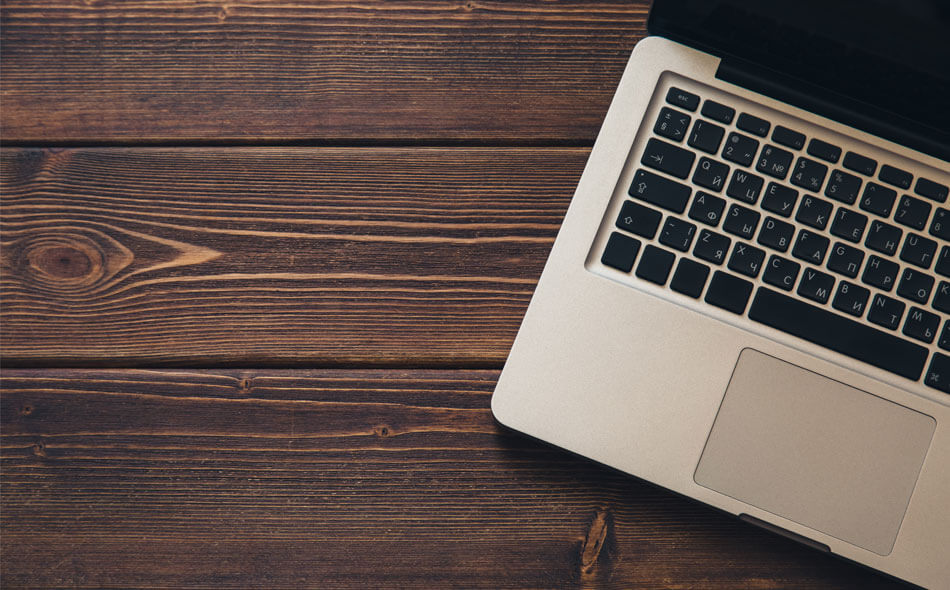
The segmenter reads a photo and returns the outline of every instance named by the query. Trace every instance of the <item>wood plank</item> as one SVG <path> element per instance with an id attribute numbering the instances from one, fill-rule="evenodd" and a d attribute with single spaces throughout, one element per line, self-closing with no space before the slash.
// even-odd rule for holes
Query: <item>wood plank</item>
<path id="1" fill-rule="evenodd" d="M 234 362 L 252 366 L 325 366 L 358 363 L 380 366 L 499 366 L 505 359 L 587 156 L 587 149 L 491 148 L 288 148 L 104 149 L 5 149 L 0 154 L 2 246 L 0 250 L 0 347 L 5 363 L 34 366 L 216 366 Z"/>
<path id="2" fill-rule="evenodd" d="M 40 586 L 197 587 L 471 587 L 858 588 L 891 587 L 891 583 L 868 571 L 798 546 L 667 492 L 501 429 L 490 416 L 489 399 L 497 371 L 304 370 L 147 371 L 143 370 L 5 370 L 2 382 L 2 469 L 0 581 L 4 587 Z"/>
<path id="3" fill-rule="evenodd" d="M 62 0 L 5 0 L 0 7 L 4 36 L 0 58 L 3 140 L 26 142 L 271 142 L 337 140 L 374 142 L 451 141 L 590 142 L 594 137 L 633 45 L 645 34 L 647 0 L 561 1 L 555 3 L 533 0 L 480 2 L 367 0 L 353 3 L 304 3 L 273 0 L 239 3 L 190 0 Z"/>

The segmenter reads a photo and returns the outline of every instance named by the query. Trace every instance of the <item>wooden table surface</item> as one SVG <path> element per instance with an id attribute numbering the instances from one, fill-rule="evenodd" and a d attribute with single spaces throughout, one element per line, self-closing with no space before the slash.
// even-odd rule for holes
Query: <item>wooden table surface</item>
<path id="1" fill-rule="evenodd" d="M 807 549 L 671 493 L 501 429 L 490 416 L 490 395 L 631 48 L 645 33 L 647 1 L 578 1 L 231 2 L 226 0 L 2 0 L 2 30 L 2 277 L 0 307 L 2 466 L 0 586 L 12 587 L 479 587 L 868 588 L 894 584 L 877 574 Z"/>

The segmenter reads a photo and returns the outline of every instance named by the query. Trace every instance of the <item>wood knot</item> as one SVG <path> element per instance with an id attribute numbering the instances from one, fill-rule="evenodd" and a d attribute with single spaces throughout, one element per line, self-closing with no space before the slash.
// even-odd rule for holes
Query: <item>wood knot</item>
<path id="1" fill-rule="evenodd" d="M 33 413 L 34 409 L 31 405 L 28 404 L 24 405 L 20 408 L 20 414 L 26 416 L 30 415 Z"/>
<path id="2" fill-rule="evenodd" d="M 251 379 L 246 377 L 242 377 L 239 381 L 238 385 L 239 389 L 238 393 L 242 395 L 249 395 L 252 389 L 252 384 Z"/>
<path id="3" fill-rule="evenodd" d="M 386 425 L 382 425 L 375 427 L 374 432 L 378 437 L 383 438 L 389 437 L 391 434 L 390 428 Z"/>
<path id="4" fill-rule="evenodd" d="M 606 579 L 609 575 L 610 568 L 609 547 L 612 541 L 612 517 L 610 511 L 602 508 L 597 510 L 587 532 L 580 551 L 580 572 L 582 579 L 589 581 L 593 579 Z"/>
<path id="5" fill-rule="evenodd" d="M 38 442 L 33 445 L 32 450 L 34 455 L 41 457 L 47 457 L 45 446 L 42 442 Z"/>

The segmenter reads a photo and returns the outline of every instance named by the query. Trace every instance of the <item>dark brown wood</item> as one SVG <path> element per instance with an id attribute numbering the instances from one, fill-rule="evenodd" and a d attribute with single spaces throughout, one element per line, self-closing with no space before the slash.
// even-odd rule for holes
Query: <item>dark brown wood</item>
<path id="1" fill-rule="evenodd" d="M 493 422 L 488 404 L 497 371 L 328 370 L 284 371 L 8 370 L 3 372 L 1 414 L 3 491 L 0 508 L 3 587 L 420 587 L 867 588 L 892 586 L 873 573 L 817 553 L 646 484 L 505 431 Z"/>
<path id="2" fill-rule="evenodd" d="M 432 1 L 335 3 L 264 0 L 251 3 L 133 0 L 84 1 L 6 0 L 2 3 L 3 50 L 0 54 L 3 139 L 30 142 L 285 142 L 289 140 L 356 140 L 364 142 L 444 141 L 591 142 L 595 135 L 633 45 L 645 34 L 646 0 L 574 1 Z"/>
<path id="3" fill-rule="evenodd" d="M 500 366 L 505 358 L 583 166 L 588 150 L 572 148 L 291 148 L 101 149 L 52 150 L 6 149 L 0 156 L 3 243 L 0 300 L 2 354 L 7 363 L 54 365 L 207 365 L 218 364 L 327 366 L 340 364 Z"/>

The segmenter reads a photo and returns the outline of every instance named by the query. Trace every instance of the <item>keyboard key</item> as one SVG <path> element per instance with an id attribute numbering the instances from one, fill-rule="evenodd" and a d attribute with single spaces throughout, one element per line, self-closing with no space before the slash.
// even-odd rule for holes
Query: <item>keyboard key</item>
<path id="1" fill-rule="evenodd" d="M 868 220 L 867 216 L 847 209 L 840 206 L 835 215 L 830 230 L 832 234 L 855 243 L 860 242 L 862 236 Z"/>
<path id="2" fill-rule="evenodd" d="M 932 306 L 939 311 L 945 313 L 950 313 L 950 282 L 941 280 L 937 287 Z"/>
<path id="3" fill-rule="evenodd" d="M 943 246 L 937 259 L 937 262 L 935 266 L 935 271 L 939 274 L 946 277 L 950 277 L 950 246 Z"/>
<path id="4" fill-rule="evenodd" d="M 601 260 L 603 264 L 625 272 L 630 272 L 633 266 L 634 261 L 640 249 L 640 241 L 636 239 L 614 231 L 610 236 Z"/>
<path id="5" fill-rule="evenodd" d="M 728 232 L 746 239 L 751 239 L 757 226 L 760 216 L 759 212 L 737 205 L 733 204 L 730 208 L 723 225 L 723 229 Z"/>
<path id="6" fill-rule="evenodd" d="M 687 178 L 692 167 L 695 157 L 694 153 L 657 139 L 652 138 L 648 141 L 641 160 L 642 164 L 682 179 Z"/>
<path id="7" fill-rule="evenodd" d="M 826 165 L 808 159 L 803 157 L 799 157 L 792 174 L 791 181 L 793 184 L 811 191 L 818 191 L 821 187 L 828 169 Z"/>
<path id="8" fill-rule="evenodd" d="M 677 213 L 683 213 L 691 193 L 691 187 L 675 182 L 642 169 L 637 171 L 628 193 L 632 196 Z"/>
<path id="9" fill-rule="evenodd" d="M 697 120 L 688 141 L 688 145 L 714 155 L 718 150 L 725 132 L 724 128 L 703 120 Z"/>
<path id="10" fill-rule="evenodd" d="M 733 198 L 752 204 L 756 202 L 761 191 L 764 182 L 763 178 L 740 169 L 736 169 L 733 174 L 727 190 L 727 195 Z"/>
<path id="11" fill-rule="evenodd" d="M 868 289 L 846 281 L 841 281 L 838 288 L 832 303 L 833 308 L 856 317 L 860 317 L 863 315 L 870 293 Z"/>
<path id="12" fill-rule="evenodd" d="M 670 284 L 671 289 L 694 298 L 699 298 L 705 285 L 709 272 L 709 267 L 705 265 L 686 258 L 681 258 L 677 266 Z"/>
<path id="13" fill-rule="evenodd" d="M 946 186 L 919 176 L 914 188 L 915 193 L 941 203 L 946 202 L 950 189 Z"/>
<path id="14" fill-rule="evenodd" d="M 759 143 L 754 139 L 732 131 L 727 139 L 725 146 L 722 153 L 723 158 L 732 162 L 745 166 L 749 166 L 753 162 Z"/>
<path id="15" fill-rule="evenodd" d="M 817 265 L 821 265 L 823 261 L 830 242 L 828 238 L 816 233 L 803 229 L 799 233 L 792 251 L 792 255 L 801 260 Z"/>
<path id="16" fill-rule="evenodd" d="M 639 263 L 635 272 L 635 276 L 660 285 L 665 284 L 670 272 L 675 257 L 672 253 L 652 245 L 647 245 L 644 250 Z"/>
<path id="17" fill-rule="evenodd" d="M 699 98 L 698 96 L 675 87 L 671 87 L 668 91 L 666 98 L 666 101 L 670 104 L 678 106 L 690 111 L 695 111 L 699 104 Z"/>
<path id="18" fill-rule="evenodd" d="M 906 319 L 902 333 L 905 335 L 929 344 L 934 341 L 939 325 L 940 319 L 938 315 L 916 307 L 911 307 Z"/>
<path id="19" fill-rule="evenodd" d="M 895 190 L 873 182 L 867 182 L 860 204 L 861 209 L 875 214 L 885 218 L 889 216 L 897 195 Z"/>
<path id="20" fill-rule="evenodd" d="M 855 202 L 861 187 L 862 181 L 859 177 L 850 174 L 839 170 L 836 170 L 831 173 L 825 192 L 826 196 L 847 204 L 851 204 Z"/>
<path id="21" fill-rule="evenodd" d="M 815 138 L 813 138 L 809 143 L 807 151 L 808 154 L 835 164 L 840 157 L 842 149 L 831 144 Z"/>
<path id="22" fill-rule="evenodd" d="M 919 379 L 927 358 L 927 349 L 914 343 L 881 331 L 827 310 L 801 301 L 764 287 L 760 287 L 750 308 L 749 317 L 756 321 L 888 371 L 913 380 Z"/>
<path id="23" fill-rule="evenodd" d="M 934 282 L 933 277 L 919 271 L 909 268 L 905 268 L 902 274 L 898 285 L 897 294 L 903 297 L 919 303 L 926 303 L 929 299 Z"/>
<path id="24" fill-rule="evenodd" d="M 939 390 L 945 393 L 950 393 L 950 357 L 940 353 L 934 353 L 933 357 L 928 368 L 924 382 L 928 386 Z"/>
<path id="25" fill-rule="evenodd" d="M 693 183 L 697 184 L 705 188 L 718 192 L 722 190 L 730 168 L 725 164 L 710 159 L 702 156 L 692 178 Z"/>
<path id="26" fill-rule="evenodd" d="M 737 120 L 736 125 L 739 129 L 762 137 L 766 136 L 770 128 L 771 124 L 767 121 L 749 114 L 747 113 L 741 113 Z"/>
<path id="27" fill-rule="evenodd" d="M 772 135 L 772 140 L 779 144 L 793 149 L 800 150 L 804 146 L 805 138 L 804 134 L 792 130 L 783 126 L 776 126 Z"/>
<path id="28" fill-rule="evenodd" d="M 657 120 L 653 130 L 657 134 L 666 137 L 675 141 L 681 141 L 685 136 L 691 120 L 691 117 L 667 107 L 663 107 Z"/>
<path id="29" fill-rule="evenodd" d="M 938 346 L 945 350 L 950 350 L 950 320 L 945 321 L 939 338 L 938 339 Z"/>
<path id="30" fill-rule="evenodd" d="M 877 163 L 875 160 L 853 152 L 847 152 L 843 161 L 843 166 L 851 170 L 867 176 L 873 176 L 874 173 L 877 167 Z"/>
<path id="31" fill-rule="evenodd" d="M 769 211 L 787 218 L 791 216 L 798 198 L 798 191 L 771 181 L 766 189 L 762 204 L 763 208 Z"/>
<path id="32" fill-rule="evenodd" d="M 735 115 L 735 110 L 732 108 L 710 100 L 706 100 L 704 104 L 701 113 L 704 116 L 722 123 L 727 124 L 731 123 L 733 118 Z"/>
<path id="33" fill-rule="evenodd" d="M 937 245 L 936 241 L 912 233 L 908 233 L 901 251 L 900 256 L 901 260 L 907 262 L 924 269 L 929 268 L 933 260 Z"/>
<path id="34" fill-rule="evenodd" d="M 753 278 L 757 276 L 761 269 L 764 260 L 765 252 L 762 250 L 744 243 L 737 242 L 734 247 L 727 267 L 732 270 Z"/>
<path id="35" fill-rule="evenodd" d="M 832 203 L 816 197 L 806 195 L 803 199 L 796 216 L 797 221 L 818 229 L 823 229 L 827 224 L 833 208 Z"/>
<path id="36" fill-rule="evenodd" d="M 696 229 L 695 225 L 686 221 L 673 217 L 667 217 L 666 221 L 660 234 L 659 241 L 662 244 L 684 252 L 688 250 L 692 242 Z"/>
<path id="37" fill-rule="evenodd" d="M 799 263 L 793 261 L 773 254 L 769 260 L 763 275 L 763 280 L 767 283 L 790 292 L 794 285 L 801 267 Z"/>
<path id="38" fill-rule="evenodd" d="M 899 326 L 905 308 L 905 304 L 898 300 L 879 294 L 874 297 L 868 316 L 868 320 L 876 324 L 891 330 L 896 330 Z"/>
<path id="39" fill-rule="evenodd" d="M 890 291 L 895 283 L 899 270 L 899 264 L 882 258 L 876 255 L 871 255 L 866 266 L 862 278 L 862 282 L 879 288 L 885 291 Z"/>
<path id="40" fill-rule="evenodd" d="M 721 218 L 726 202 L 724 199 L 715 196 L 698 190 L 691 206 L 688 214 L 690 218 L 712 226 L 717 226 Z"/>
<path id="41" fill-rule="evenodd" d="M 758 243 L 783 252 L 787 250 L 791 242 L 794 231 L 794 226 L 770 216 L 767 216 L 764 221 L 763 226 L 758 238 Z"/>
<path id="42" fill-rule="evenodd" d="M 806 268 L 803 273 L 801 282 L 797 291 L 799 295 L 817 302 L 823 304 L 827 302 L 833 288 L 835 280 L 833 276 L 810 268 Z"/>
<path id="43" fill-rule="evenodd" d="M 646 207 L 630 201 L 625 201 L 616 222 L 617 227 L 651 240 L 656 234 L 657 229 L 662 216 L 660 212 Z"/>
<path id="44" fill-rule="evenodd" d="M 941 207 L 937 207 L 930 226 L 929 232 L 930 234 L 943 240 L 950 241 L 950 210 Z"/>
<path id="45" fill-rule="evenodd" d="M 827 264 L 828 269 L 851 278 L 856 277 L 863 261 L 864 257 L 864 252 L 858 249 L 837 241 L 831 250 Z"/>
<path id="46" fill-rule="evenodd" d="M 704 301 L 715 306 L 740 315 L 744 312 L 753 288 L 753 283 L 724 272 L 716 270 L 710 283 Z"/>
<path id="47" fill-rule="evenodd" d="M 881 167 L 878 178 L 882 181 L 902 189 L 908 189 L 911 184 L 912 175 L 910 173 L 886 164 Z"/>
<path id="48" fill-rule="evenodd" d="M 700 233 L 696 244 L 693 251 L 694 255 L 703 260 L 719 265 L 721 265 L 725 260 L 731 241 L 728 237 L 705 229 L 703 229 Z"/>
<path id="49" fill-rule="evenodd" d="M 903 232 L 898 228 L 874 219 L 871 224 L 865 242 L 866 246 L 879 252 L 890 255 L 895 254 Z"/>
<path id="50" fill-rule="evenodd" d="M 903 225 L 919 230 L 924 228 L 932 208 L 931 204 L 925 201 L 906 195 L 905 195 L 899 200 L 897 209 L 895 213 L 894 220 Z"/>
<path id="51" fill-rule="evenodd" d="M 792 152 L 770 145 L 766 145 L 762 150 L 756 168 L 758 171 L 783 180 L 787 176 L 793 157 Z"/>

